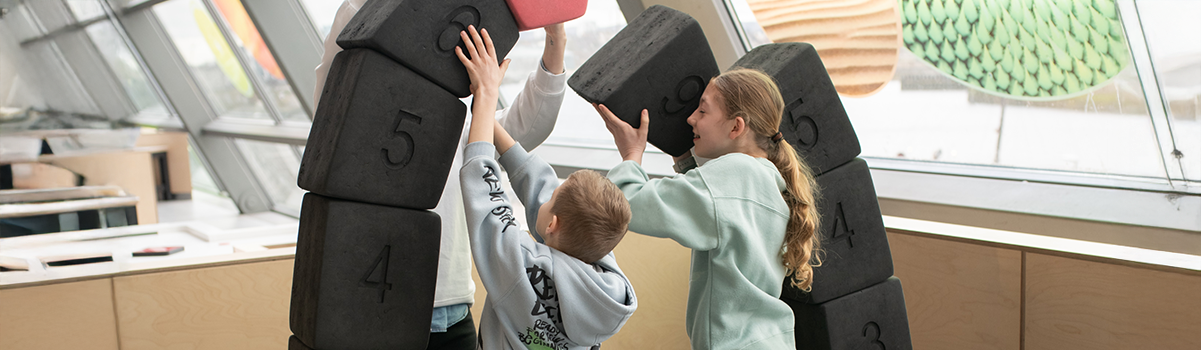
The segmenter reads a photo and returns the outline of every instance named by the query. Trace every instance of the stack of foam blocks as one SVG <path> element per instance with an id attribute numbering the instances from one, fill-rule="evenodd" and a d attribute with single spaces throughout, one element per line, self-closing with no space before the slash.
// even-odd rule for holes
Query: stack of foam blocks
<path id="1" fill-rule="evenodd" d="M 467 108 L 460 99 L 469 95 L 469 76 L 453 50 L 462 44 L 459 33 L 469 26 L 488 29 L 499 57 L 504 57 L 517 41 L 519 28 L 535 28 L 581 16 L 587 2 L 573 1 L 572 11 L 548 12 L 537 4 L 545 1 L 511 1 L 517 16 L 504 0 L 368 0 L 336 39 L 341 49 L 330 66 L 298 176 L 298 186 L 307 190 L 301 212 L 290 312 L 290 349 L 424 349 L 428 342 L 441 238 L 441 218 L 430 210 L 437 207 L 461 139 Z"/>
<path id="2" fill-rule="evenodd" d="M 869 168 L 864 160 L 857 158 L 861 149 L 856 135 L 834 87 L 815 49 L 807 43 L 782 43 L 760 46 L 741 58 L 734 66 L 761 70 L 775 78 L 786 105 L 779 130 L 813 171 L 821 191 L 818 207 L 821 219 L 822 264 L 815 269 L 811 292 L 807 293 L 793 287 L 789 279 L 785 279 L 782 299 L 792 307 L 796 318 L 797 349 L 911 349 L 908 322 L 900 280 L 894 277 L 891 255 Z"/>

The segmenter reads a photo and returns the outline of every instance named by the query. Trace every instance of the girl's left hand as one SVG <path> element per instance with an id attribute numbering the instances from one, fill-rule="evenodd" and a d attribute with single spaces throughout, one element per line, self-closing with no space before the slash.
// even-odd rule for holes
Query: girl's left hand
<path id="1" fill-rule="evenodd" d="M 642 156 L 645 151 L 649 126 L 649 115 L 647 110 L 643 109 L 641 113 L 641 127 L 636 129 L 624 121 L 617 117 L 604 105 L 592 104 L 605 122 L 607 129 L 613 134 L 616 145 L 623 160 L 631 160 L 641 164 Z"/>
<path id="2" fill-rule="evenodd" d="M 470 58 L 465 55 L 461 47 L 456 47 L 455 52 L 467 70 L 471 81 L 471 90 L 476 99 L 482 98 L 494 99 L 499 97 L 499 86 L 508 67 L 510 60 L 507 59 L 499 63 L 496 51 L 492 41 L 486 29 L 477 32 L 474 26 L 468 26 L 468 30 L 460 33 Z"/>

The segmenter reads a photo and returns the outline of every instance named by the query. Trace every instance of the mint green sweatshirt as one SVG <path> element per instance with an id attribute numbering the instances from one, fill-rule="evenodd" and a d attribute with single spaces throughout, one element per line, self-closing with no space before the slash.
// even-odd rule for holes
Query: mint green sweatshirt
<path id="1" fill-rule="evenodd" d="M 795 349 L 793 312 L 779 299 L 785 274 L 780 253 L 790 212 L 782 196 L 786 184 L 774 164 L 767 160 L 740 153 L 730 153 L 675 177 L 650 180 L 639 164 L 628 160 L 611 169 L 607 176 L 626 194 L 633 214 L 629 229 L 640 234 L 671 239 L 693 250 L 686 322 L 692 349 Z"/>

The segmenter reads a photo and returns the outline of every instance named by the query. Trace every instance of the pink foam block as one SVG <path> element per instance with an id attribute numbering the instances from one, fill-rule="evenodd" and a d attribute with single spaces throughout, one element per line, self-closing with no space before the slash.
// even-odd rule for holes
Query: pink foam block
<path id="1" fill-rule="evenodd" d="M 587 7 L 587 0 L 506 0 L 518 25 L 520 31 L 530 30 L 568 21 L 583 16 Z"/>

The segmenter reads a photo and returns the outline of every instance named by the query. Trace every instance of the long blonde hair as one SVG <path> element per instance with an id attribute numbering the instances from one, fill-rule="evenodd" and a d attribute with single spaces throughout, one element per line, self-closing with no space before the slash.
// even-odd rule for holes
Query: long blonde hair
<path id="1" fill-rule="evenodd" d="M 792 276 L 792 285 L 809 293 L 813 282 L 813 268 L 822 264 L 816 253 L 820 248 L 820 240 L 817 234 L 820 219 L 816 205 L 818 187 L 810 169 L 799 157 L 793 147 L 786 141 L 772 141 L 779 130 L 784 108 L 784 102 L 777 86 L 771 77 L 760 71 L 746 68 L 736 68 L 712 79 L 712 83 L 724 99 L 723 110 L 729 119 L 742 117 L 755 138 L 756 144 L 766 152 L 770 161 L 775 164 L 786 183 L 786 189 L 782 194 L 789 208 L 790 214 L 783 246 L 781 250 L 781 259 L 786 269 L 786 276 Z"/>

